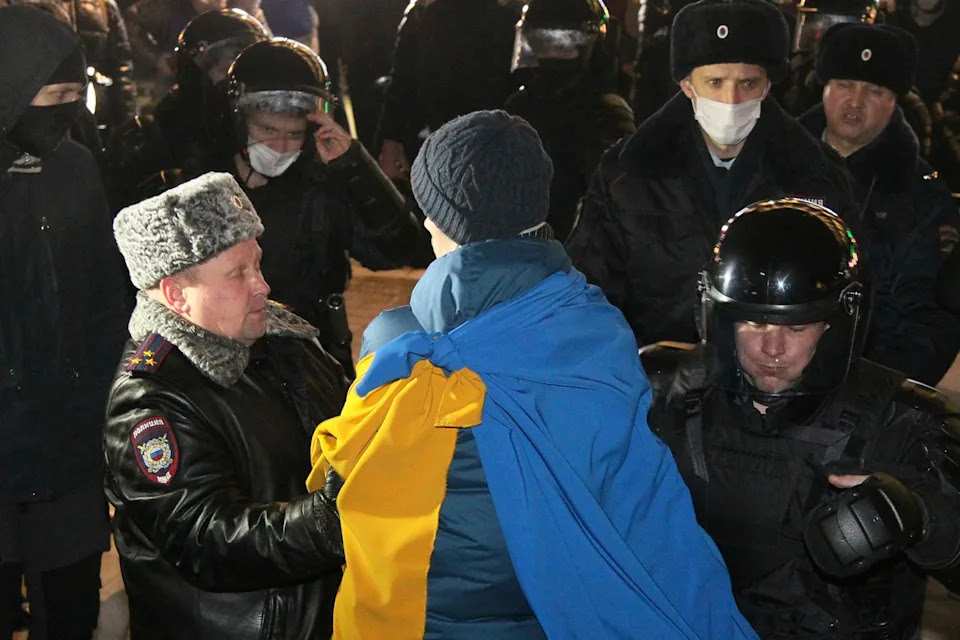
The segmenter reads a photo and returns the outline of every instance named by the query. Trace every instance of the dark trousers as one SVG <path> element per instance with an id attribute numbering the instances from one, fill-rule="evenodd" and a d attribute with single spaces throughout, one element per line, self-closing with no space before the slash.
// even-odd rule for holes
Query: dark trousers
<path id="1" fill-rule="evenodd" d="M 99 609 L 99 598 L 101 553 L 96 553 L 70 565 L 38 573 L 19 564 L 0 564 L 0 639 L 5 640 L 11 637 L 20 618 L 21 602 L 21 579 L 25 577 L 31 614 L 30 631 L 30 640 L 89 640 L 97 624 Z"/>

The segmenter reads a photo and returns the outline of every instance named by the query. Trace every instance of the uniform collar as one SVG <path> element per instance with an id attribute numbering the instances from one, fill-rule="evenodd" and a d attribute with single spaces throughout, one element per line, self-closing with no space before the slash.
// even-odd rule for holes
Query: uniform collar
<path id="1" fill-rule="evenodd" d="M 183 354 L 199 371 L 225 389 L 233 385 L 240 379 L 250 360 L 251 347 L 239 341 L 214 334 L 185 320 L 169 309 L 142 292 L 138 292 L 136 306 L 130 318 L 128 326 L 130 335 L 135 341 L 141 341 L 153 333 L 157 333 L 178 348 Z M 267 325 L 266 336 L 291 337 L 306 340 L 315 340 L 319 332 L 305 320 L 291 313 L 278 304 L 271 301 L 266 307 Z"/>

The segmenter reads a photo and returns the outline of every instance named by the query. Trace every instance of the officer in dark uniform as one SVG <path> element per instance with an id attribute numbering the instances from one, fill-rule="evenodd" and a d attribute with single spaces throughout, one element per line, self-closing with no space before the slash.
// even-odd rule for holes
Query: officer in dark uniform
<path id="1" fill-rule="evenodd" d="M 347 327 L 342 295 L 350 278 L 350 255 L 370 269 L 390 269 L 404 265 L 413 251 L 427 241 L 407 202 L 367 152 L 333 117 L 335 99 L 324 62 L 311 49 L 293 40 L 277 38 L 252 44 L 239 55 L 228 72 L 230 135 L 215 150 L 221 170 L 232 172 L 254 204 L 264 223 L 262 270 L 271 283 L 274 299 L 287 305 L 320 329 L 321 344 L 342 363 L 352 378 L 351 336 Z"/>
<path id="2" fill-rule="evenodd" d="M 610 15 L 601 0 L 530 0 L 517 24 L 512 70 L 522 87 L 506 101 L 505 110 L 524 118 L 536 129 L 554 165 L 548 220 L 558 239 L 565 239 L 572 227 L 578 200 L 586 192 L 590 178 L 605 150 L 620 138 L 632 132 L 635 127 L 630 107 L 615 91 L 615 59 L 606 42 Z"/>
<path id="3" fill-rule="evenodd" d="M 918 637 L 927 574 L 955 591 L 960 585 L 960 411 L 938 392 L 860 357 L 869 314 L 870 292 L 858 243 L 847 225 L 826 208 L 791 199 L 762 202 L 742 210 L 725 224 L 700 283 L 702 345 L 652 345 L 641 352 L 655 392 L 648 422 L 672 450 L 691 492 L 700 525 L 714 538 L 728 566 L 740 609 L 762 638 L 905 639 Z"/>
<path id="4" fill-rule="evenodd" d="M 217 167 L 216 148 L 227 135 L 225 83 L 226 72 L 241 50 L 252 43 L 268 39 L 268 33 L 261 23 L 244 11 L 237 9 L 222 9 L 204 12 L 189 22 L 179 35 L 175 51 L 176 69 L 176 84 L 157 106 L 154 115 L 142 115 L 122 127 L 109 139 L 107 149 L 107 177 L 114 208 L 118 209 L 156 194 L 183 181 L 180 176 L 194 177 Z"/>
<path id="5" fill-rule="evenodd" d="M 798 117 L 820 102 L 823 84 L 817 76 L 815 67 L 821 43 L 827 31 L 838 24 L 873 24 L 878 20 L 879 0 L 801 0 L 797 7 L 797 28 L 794 36 L 788 78 L 775 88 L 773 94 L 789 114 Z M 898 96 L 898 102 L 906 122 L 914 132 L 920 144 L 920 155 L 929 159 L 933 146 L 939 143 L 940 134 L 936 129 L 931 110 L 917 91 L 909 87 Z"/>
<path id="6" fill-rule="evenodd" d="M 854 179 L 855 189 L 863 208 L 859 221 L 860 240 L 871 248 L 870 262 L 879 289 L 866 354 L 872 361 L 903 371 L 909 378 L 936 386 L 950 366 L 960 347 L 960 318 L 939 307 L 934 300 L 934 285 L 942 260 L 956 244 L 960 217 L 949 191 L 932 167 L 920 158 L 917 141 L 896 101 L 911 87 L 917 64 L 917 45 L 910 33 L 892 26 L 854 23 L 834 26 L 824 37 L 817 60 L 817 74 L 824 87 L 823 100 L 799 120 L 811 134 L 824 140 L 842 156 Z"/>
<path id="7" fill-rule="evenodd" d="M 785 76 L 790 35 L 781 11 L 766 0 L 701 0 L 682 9 L 674 19 L 670 70 L 681 91 L 659 110 L 604 153 L 580 206 L 575 226 L 565 245 L 574 263 L 623 312 L 641 344 L 667 340 L 692 341 L 696 340 L 694 285 L 723 222 L 735 212 L 755 201 L 791 196 L 818 202 L 845 216 L 856 211 L 848 177 L 837 156 L 809 134 L 769 96 L 771 86 Z"/>
<path id="8" fill-rule="evenodd" d="M 340 412 L 347 387 L 340 366 L 316 344 L 317 329 L 267 298 L 270 290 L 259 267 L 261 252 L 256 239 L 264 229 L 250 202 L 230 174 L 218 173 L 203 176 L 121 211 L 114 220 L 114 236 L 138 294 L 128 325 L 128 339 L 110 390 L 103 433 L 106 492 L 115 509 L 114 534 L 129 603 L 131 637 L 139 639 L 327 640 L 331 637 L 333 602 L 341 577 L 343 550 L 333 489 L 305 493 L 311 435 L 316 425 Z"/>
<path id="9" fill-rule="evenodd" d="M 222 9 L 203 13 L 191 20 L 179 35 L 175 50 L 177 86 L 156 106 L 155 118 L 174 161 L 171 165 L 192 174 L 203 172 L 208 166 L 190 166 L 191 161 L 198 162 L 196 146 L 206 144 L 208 149 L 223 133 L 224 93 L 221 86 L 230 66 L 242 50 L 250 44 L 268 39 L 268 33 L 261 23 L 241 9 Z"/>
<path id="10" fill-rule="evenodd" d="M 797 116 L 819 102 L 821 88 L 817 81 L 815 73 L 815 61 L 824 33 L 834 25 L 861 22 L 871 24 L 877 19 L 877 0 L 852 1 L 848 0 L 801 0 L 797 5 L 796 25 L 793 35 L 788 78 L 774 89 L 774 94 L 788 112 Z"/>

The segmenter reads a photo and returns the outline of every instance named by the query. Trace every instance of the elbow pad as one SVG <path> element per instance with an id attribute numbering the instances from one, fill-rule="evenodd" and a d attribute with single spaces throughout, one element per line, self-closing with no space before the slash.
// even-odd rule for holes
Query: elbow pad
<path id="1" fill-rule="evenodd" d="M 836 578 L 847 578 L 863 573 L 877 562 L 894 556 L 921 538 L 923 533 L 923 511 L 917 499 L 899 480 L 885 473 L 875 473 L 860 485 L 840 492 L 836 497 L 814 508 L 808 516 L 804 537 L 808 551 L 815 564 L 825 573 Z"/>

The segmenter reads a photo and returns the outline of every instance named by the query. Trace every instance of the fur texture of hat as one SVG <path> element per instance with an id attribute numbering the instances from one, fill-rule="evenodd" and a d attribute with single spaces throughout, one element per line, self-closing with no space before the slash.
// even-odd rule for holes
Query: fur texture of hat
<path id="1" fill-rule="evenodd" d="M 781 11 L 776 5 L 766 0 L 700 0 L 681 9 L 674 18 L 671 34 L 671 71 L 674 81 L 678 83 L 696 67 L 724 63 L 741 63 L 758 65 L 766 70 L 771 81 L 775 83 L 786 77 L 790 44 L 789 28 Z"/>
<path id="2" fill-rule="evenodd" d="M 816 75 L 819 82 L 825 85 L 830 79 L 841 79 L 862 81 L 886 87 L 899 95 L 907 93 L 913 85 L 918 63 L 918 49 L 916 41 L 910 33 L 900 28 L 889 25 L 873 25 L 862 23 L 841 23 L 829 29 L 823 37 L 816 63 Z"/>
<path id="3" fill-rule="evenodd" d="M 146 200 L 121 210 L 114 220 L 114 236 L 126 263 L 132 283 L 140 290 L 152 288 L 163 278 L 204 262 L 240 242 L 257 237 L 263 232 L 263 226 L 253 206 L 232 175 L 228 173 L 208 173 Z"/>

